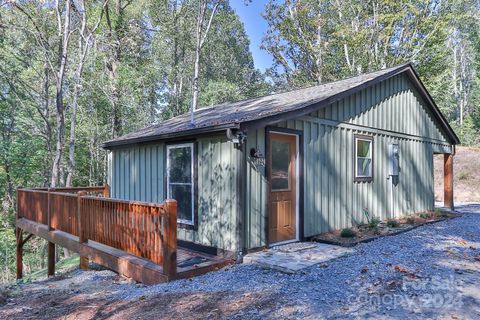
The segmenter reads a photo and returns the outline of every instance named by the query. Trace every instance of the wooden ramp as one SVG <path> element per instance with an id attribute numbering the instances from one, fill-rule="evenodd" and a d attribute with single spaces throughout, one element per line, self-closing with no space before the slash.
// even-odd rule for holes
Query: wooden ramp
<path id="1" fill-rule="evenodd" d="M 48 243 L 48 274 L 53 276 L 55 268 L 55 244 L 80 254 L 80 268 L 87 268 L 89 259 L 125 276 L 146 284 L 154 284 L 197 275 L 220 268 L 232 262 L 232 260 L 183 248 L 177 246 L 177 235 L 176 200 L 167 200 L 162 203 L 149 203 L 108 198 L 108 186 L 96 187 L 52 189 L 17 189 L 17 278 L 22 278 L 23 268 L 23 246 L 33 235 L 46 239 Z M 24 233 L 29 233 L 24 239 Z"/>
<path id="2" fill-rule="evenodd" d="M 170 277 L 164 274 L 162 266 L 156 264 L 151 261 L 93 241 L 89 241 L 86 243 L 80 243 L 78 237 L 59 230 L 48 231 L 48 226 L 20 218 L 17 222 L 17 227 L 27 232 L 75 252 L 84 257 L 88 257 L 92 261 L 125 276 L 146 284 L 155 284 L 183 278 L 191 277 L 203 274 L 223 267 L 231 263 L 232 260 L 195 251 L 183 248 L 177 248 L 177 270 L 176 275 Z M 192 262 L 198 261 L 198 263 L 189 263 Z"/>

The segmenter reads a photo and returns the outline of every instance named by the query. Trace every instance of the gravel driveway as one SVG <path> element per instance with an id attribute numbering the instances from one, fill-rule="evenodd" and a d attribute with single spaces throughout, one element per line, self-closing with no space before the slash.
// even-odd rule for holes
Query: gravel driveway
<path id="1" fill-rule="evenodd" d="M 139 284 L 127 283 L 109 271 L 94 271 L 84 272 L 77 270 L 53 280 L 12 287 L 7 305 L 0 306 L 0 318 L 8 317 L 21 319 L 36 318 L 126 318 L 239 318 L 243 319 L 284 318 L 387 318 L 480 319 L 480 205 L 471 204 L 457 207 L 463 216 L 447 221 L 421 227 L 396 236 L 387 237 L 356 246 L 353 253 L 328 263 L 312 267 L 299 274 L 290 275 L 249 265 L 237 265 L 192 279 L 147 287 Z"/>

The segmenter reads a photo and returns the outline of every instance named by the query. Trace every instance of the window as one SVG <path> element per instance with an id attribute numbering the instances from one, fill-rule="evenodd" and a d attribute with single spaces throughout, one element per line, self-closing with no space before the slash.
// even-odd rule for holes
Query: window
<path id="1" fill-rule="evenodd" d="M 177 222 L 193 226 L 195 224 L 194 209 L 194 150 L 193 143 L 184 143 L 186 144 L 170 145 L 167 146 L 167 198 L 177 200 Z"/>
<path id="2" fill-rule="evenodd" d="M 282 141 L 272 140 L 272 164 L 271 185 L 272 191 L 289 190 L 290 188 L 289 174 L 290 162 L 290 143 L 287 141 Z"/>
<path id="3" fill-rule="evenodd" d="M 355 168 L 354 166 L 355 174 L 355 181 L 373 181 L 373 137 L 360 135 L 355 135 Z"/>

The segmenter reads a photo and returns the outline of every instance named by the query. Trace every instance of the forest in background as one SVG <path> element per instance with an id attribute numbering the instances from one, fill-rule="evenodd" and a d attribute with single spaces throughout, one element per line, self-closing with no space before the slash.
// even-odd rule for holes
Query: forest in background
<path id="1" fill-rule="evenodd" d="M 300 0 L 268 1 L 262 14 L 268 25 L 260 47 L 273 57 L 273 65 L 265 71 L 255 69 L 250 43 L 242 22 L 227 0 L 0 0 L 0 258 L 1 282 L 14 281 L 15 255 L 15 187 L 52 187 L 102 184 L 105 179 L 106 154 L 99 146 L 104 141 L 197 108 L 340 79 L 411 61 L 436 102 L 465 145 L 478 145 L 480 125 L 480 0 L 419 0 L 415 1 L 371 0 Z M 35 238 L 26 249 L 24 261 L 27 272 L 45 267 L 46 242 Z M 58 259 L 68 256 L 69 252 L 59 250 Z M 230 0 L 249 4 L 255 0 Z"/>

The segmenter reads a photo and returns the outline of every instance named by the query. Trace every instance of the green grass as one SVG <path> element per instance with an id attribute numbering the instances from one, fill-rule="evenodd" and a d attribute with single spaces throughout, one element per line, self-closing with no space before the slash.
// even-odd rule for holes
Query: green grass
<path id="1" fill-rule="evenodd" d="M 56 273 L 61 273 L 73 268 L 79 265 L 80 259 L 78 255 L 73 255 L 72 257 L 65 259 L 62 260 L 56 263 L 55 268 Z M 29 282 L 41 279 L 46 277 L 47 275 L 47 268 L 39 270 L 33 272 L 29 274 L 25 274 L 23 278 L 24 283 L 25 282 Z"/>

